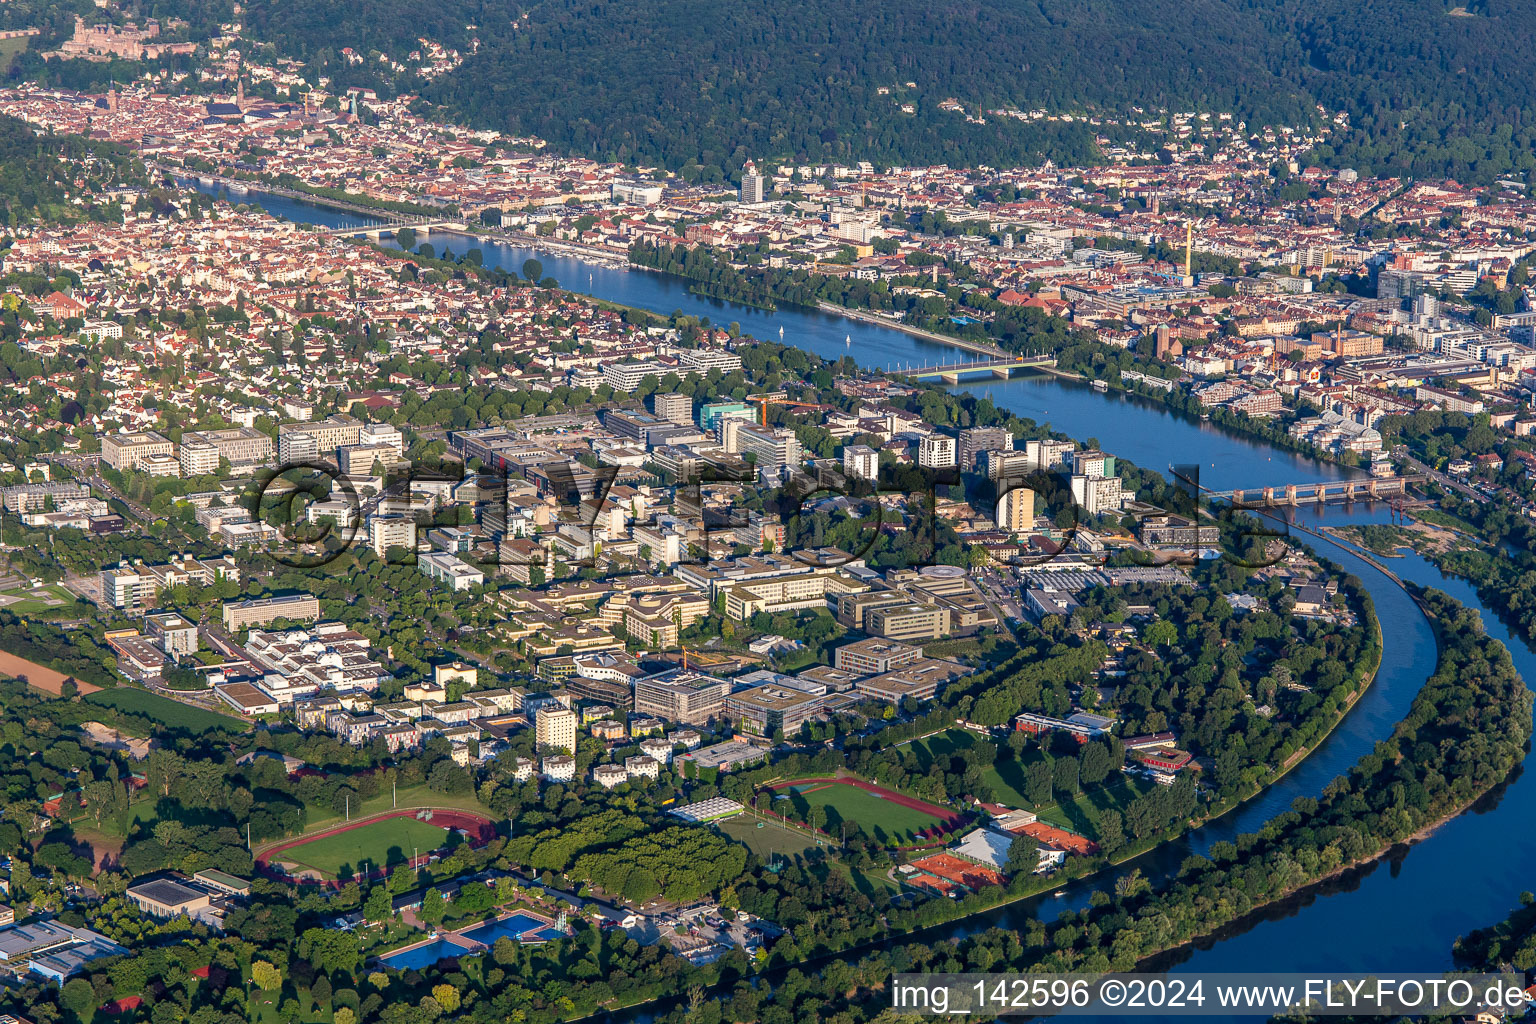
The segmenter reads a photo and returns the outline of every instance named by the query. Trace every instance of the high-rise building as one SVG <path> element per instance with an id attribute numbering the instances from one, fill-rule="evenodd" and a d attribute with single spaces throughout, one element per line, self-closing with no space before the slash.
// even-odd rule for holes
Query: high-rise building
<path id="1" fill-rule="evenodd" d="M 539 749 L 551 748 L 574 754 L 576 746 L 577 715 L 571 710 L 557 704 L 539 708 L 536 714 L 535 728 L 537 745 Z"/>
<path id="2" fill-rule="evenodd" d="M 720 423 L 723 446 L 727 452 L 753 456 L 757 469 L 764 475 L 773 476 L 788 468 L 799 467 L 801 460 L 801 448 L 797 437 L 792 430 L 757 426 L 745 421 L 725 420 Z"/>
<path id="3" fill-rule="evenodd" d="M 999 529 L 1015 533 L 1027 532 L 1033 528 L 1035 492 L 1029 488 L 1017 487 L 1003 493 L 996 504 L 995 520 Z"/>
<path id="4" fill-rule="evenodd" d="M 959 467 L 964 471 L 973 471 L 981 454 L 986 451 L 1013 450 L 1013 439 L 1011 433 L 1004 427 L 986 427 L 961 430 L 958 446 Z"/>
<path id="5" fill-rule="evenodd" d="M 653 398 L 653 411 L 656 416 L 676 424 L 691 425 L 693 421 L 693 404 L 691 396 L 670 392 L 669 394 L 656 394 Z"/>
<path id="6" fill-rule="evenodd" d="M 843 452 L 843 470 L 849 476 L 867 480 L 875 480 L 878 476 L 878 454 L 874 449 L 864 445 L 846 445 Z"/>
<path id="7" fill-rule="evenodd" d="M 956 466 L 957 450 L 955 438 L 941 434 L 933 434 L 922 438 L 919 444 L 919 465 L 923 467 L 936 468 L 952 468 Z"/>
<path id="8" fill-rule="evenodd" d="M 1108 512 L 1119 512 L 1128 496 L 1123 488 L 1121 479 L 1117 476 L 1097 477 L 1074 474 L 1071 478 L 1071 491 L 1073 499 L 1088 515 L 1096 515 Z"/>
<path id="9" fill-rule="evenodd" d="M 767 190 L 767 185 L 765 177 L 758 173 L 754 164 L 748 163 L 744 169 L 741 182 L 740 195 L 740 201 L 745 204 L 763 203 Z"/>
<path id="10" fill-rule="evenodd" d="M 1024 450 L 1027 455 L 1031 471 L 1048 472 L 1071 460 L 1075 447 L 1072 442 L 1047 439 L 1026 441 Z"/>

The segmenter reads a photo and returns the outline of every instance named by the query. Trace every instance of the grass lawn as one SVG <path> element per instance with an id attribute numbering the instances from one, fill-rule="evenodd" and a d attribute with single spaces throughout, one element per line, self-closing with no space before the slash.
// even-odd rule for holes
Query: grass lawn
<path id="1" fill-rule="evenodd" d="M 334 877 L 358 875 L 375 868 L 407 863 L 414 850 L 424 855 L 444 846 L 449 832 L 446 828 L 412 818 L 393 818 L 337 834 L 319 838 L 276 854 L 274 859 L 280 862 L 297 863 Z"/>
<path id="2" fill-rule="evenodd" d="M 204 732 L 216 729 L 231 731 L 245 731 L 249 726 L 242 720 L 184 704 L 141 689 L 122 686 L 84 696 L 84 701 L 114 708 L 127 713 L 142 715 L 170 728 L 180 728 L 195 732 Z"/>
<path id="3" fill-rule="evenodd" d="M 766 821 L 748 814 L 740 814 L 713 822 L 722 834 L 747 846 L 753 853 L 766 862 L 777 856 L 793 860 L 816 845 L 815 839 L 801 832 L 772 821 Z"/>
<path id="4" fill-rule="evenodd" d="M 359 818 L 399 808 L 425 807 L 466 810 L 495 817 L 495 813 L 481 804 L 473 793 L 451 795 L 433 792 L 424 783 L 415 786 L 398 788 L 393 801 L 390 790 L 386 787 L 377 795 L 360 801 L 353 800 L 351 810 L 352 817 Z M 344 815 L 333 811 L 327 806 L 312 805 L 307 807 L 306 832 L 336 824 Z"/>
<path id="5" fill-rule="evenodd" d="M 0 40 L 0 74 L 8 74 L 19 55 L 27 49 L 31 41 L 31 36 Z"/>
<path id="6" fill-rule="evenodd" d="M 907 745 L 920 759 L 924 770 L 930 767 L 939 756 L 947 757 L 959 750 L 967 749 L 975 744 L 977 740 L 976 734 L 964 729 L 949 729 L 930 736 L 911 741 Z"/>
<path id="7" fill-rule="evenodd" d="M 0 594 L 0 608 L 21 616 L 41 614 L 47 610 L 71 606 L 76 598 L 59 584 L 47 584 L 37 588 L 20 588 Z M 0 65 L 5 65 L 4 44 L 15 40 L 0 40 Z"/>
<path id="8" fill-rule="evenodd" d="M 902 841 L 916 837 L 918 833 L 939 823 L 939 819 L 916 809 L 905 807 L 859 788 L 843 784 L 812 784 L 808 788 L 820 786 L 809 792 L 792 793 L 788 798 L 804 813 L 808 808 L 821 807 L 826 809 L 826 820 L 822 830 L 836 837 L 843 821 L 860 825 L 867 833 L 882 841 L 893 840 Z"/>

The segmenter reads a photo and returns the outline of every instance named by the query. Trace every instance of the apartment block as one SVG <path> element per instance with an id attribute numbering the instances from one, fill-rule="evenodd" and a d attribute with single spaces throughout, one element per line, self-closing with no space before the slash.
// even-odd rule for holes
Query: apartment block
<path id="1" fill-rule="evenodd" d="M 577 715 L 571 710 L 559 705 L 550 705 L 539 709 L 535 716 L 536 741 L 539 748 L 552 748 L 574 754 L 576 746 Z"/>

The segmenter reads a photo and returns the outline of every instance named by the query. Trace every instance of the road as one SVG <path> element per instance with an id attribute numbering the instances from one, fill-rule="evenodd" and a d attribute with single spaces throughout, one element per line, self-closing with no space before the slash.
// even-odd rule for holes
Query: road
<path id="1" fill-rule="evenodd" d="M 1444 473 L 1432 468 L 1406 452 L 1402 457 L 1405 463 L 1416 471 L 1424 474 L 1434 481 L 1447 489 L 1455 491 L 1470 499 L 1484 504 L 1490 500 L 1490 496 Z"/>

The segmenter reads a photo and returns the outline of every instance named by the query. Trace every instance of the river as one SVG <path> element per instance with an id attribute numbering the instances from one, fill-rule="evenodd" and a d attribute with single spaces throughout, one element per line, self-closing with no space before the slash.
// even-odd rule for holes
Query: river
<path id="1" fill-rule="evenodd" d="M 1532 883 L 1528 868 L 1536 859 L 1536 786 L 1521 771 L 1509 784 L 1421 841 L 1370 866 L 1285 902 L 1168 958 L 1169 971 L 1429 971 L 1446 968 L 1454 938 L 1503 917 Z M 1351 471 L 1239 436 L 1133 396 L 1100 394 L 1074 382 L 1043 376 L 964 384 L 966 390 L 989 395 L 997 405 L 1082 439 L 1094 437 L 1102 448 L 1148 468 L 1161 469 L 1172 463 L 1199 462 L 1203 483 L 1217 489 L 1339 479 Z M 1139 869 L 1157 885 L 1187 856 L 1258 827 L 1302 796 L 1313 796 L 1390 734 L 1435 664 L 1435 642 L 1427 621 L 1398 585 L 1342 544 L 1308 537 L 1312 546 L 1360 577 L 1373 597 L 1384 636 L 1384 657 L 1374 683 L 1333 733 L 1293 771 L 1250 803 L 1119 870 Z M 455 235 L 431 238 L 459 253 L 478 246 L 488 264 L 516 270 L 531 256 L 566 288 L 667 315 L 678 309 L 719 323 L 738 322 L 746 334 L 782 340 L 829 358 L 850 355 L 867 367 L 890 369 L 964 360 L 965 354 L 890 328 L 794 308 L 764 311 L 694 296 L 683 283 L 657 274 L 596 264 L 559 254 Z M 1536 680 L 1536 654 L 1485 607 L 1469 584 L 1442 576 L 1431 564 L 1411 553 L 1390 563 L 1402 579 L 1438 587 L 1481 613 L 1490 633 L 1506 643 L 1523 678 Z M 960 936 L 991 925 L 1017 927 L 1030 917 L 1053 917 L 1065 908 L 1079 908 L 1110 879 L 1102 875 L 1067 886 L 1063 896 L 1040 897 L 946 926 L 936 933 Z M 275 197 L 235 198 L 260 203 L 277 216 L 335 227 L 361 223 L 353 216 Z M 1299 511 L 1297 522 L 1308 526 L 1388 522 L 1387 509 L 1359 505 Z M 615 1015 L 630 1022 L 644 1020 L 644 1012 Z"/>

